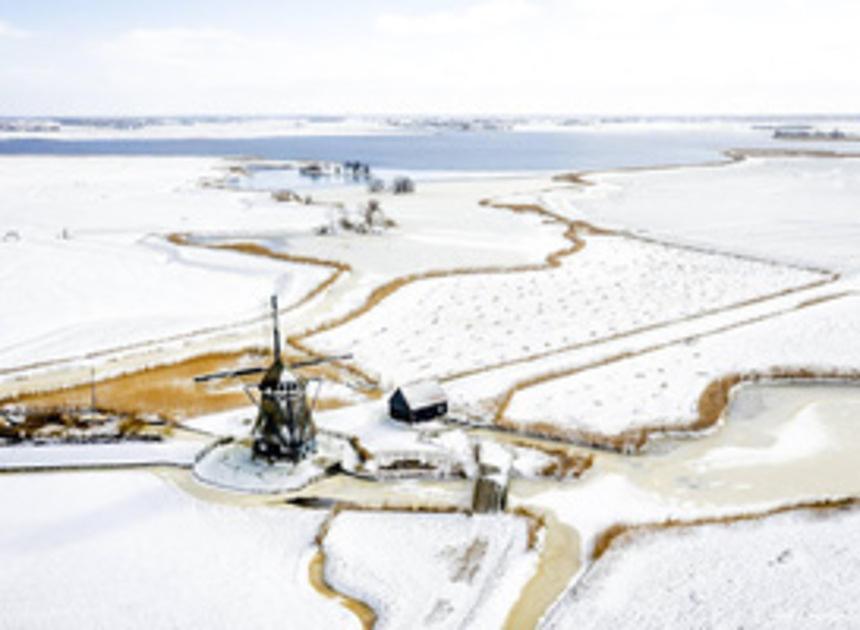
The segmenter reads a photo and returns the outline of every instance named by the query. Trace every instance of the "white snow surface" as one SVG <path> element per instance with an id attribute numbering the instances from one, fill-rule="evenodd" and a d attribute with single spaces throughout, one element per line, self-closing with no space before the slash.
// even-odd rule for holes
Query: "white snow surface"
<path id="1" fill-rule="evenodd" d="M 125 127 L 90 124 L 66 125 L 49 120 L 41 121 L 43 126 L 52 125 L 52 130 L 42 129 L 22 123 L 19 130 L 0 130 L 0 139 L 35 138 L 51 140 L 76 140 L 195 139 L 288 137 L 313 135 L 319 136 L 368 135 L 403 133 L 398 128 L 377 119 L 361 118 L 317 119 L 296 117 L 284 118 L 244 118 L 217 120 L 198 120 L 188 121 L 164 119 L 160 123 L 134 127 Z"/>
<path id="2" fill-rule="evenodd" d="M 404 287 L 359 318 L 308 339 L 313 348 L 324 352 L 353 351 L 357 362 L 381 377 L 385 384 L 445 376 L 462 371 L 484 368 L 528 356 L 594 342 L 656 324 L 672 322 L 821 280 L 823 274 L 756 261 L 610 236 L 589 237 L 585 248 L 564 260 L 561 266 L 550 270 L 505 274 L 462 275 L 417 281 Z"/>
<path id="3" fill-rule="evenodd" d="M 17 475 L 0 477 L 0 501 L 6 507 L 0 514 L 0 599 L 2 628 L 54 629 L 91 628 L 140 629 L 178 627 L 223 629 L 252 628 L 338 628 L 359 627 L 354 616 L 333 601 L 315 593 L 308 581 L 308 565 L 315 551 L 314 536 L 323 519 L 324 513 L 284 508 L 237 507 L 207 503 L 191 497 L 151 474 L 107 472 Z"/>
<path id="4" fill-rule="evenodd" d="M 447 397 L 441 385 L 437 381 L 429 380 L 400 385 L 399 389 L 402 393 L 408 404 L 414 409 L 420 408 L 434 404 L 446 402 Z"/>
<path id="5" fill-rule="evenodd" d="M 479 205 L 486 199 L 506 200 L 524 191 L 535 190 L 547 185 L 547 176 L 509 176 L 493 178 L 421 183 L 414 194 L 402 195 L 384 194 L 371 196 L 363 186 L 321 191 L 313 196 L 315 200 L 328 204 L 341 203 L 350 208 L 365 204 L 369 198 L 376 198 L 387 216 L 396 221 L 397 227 L 378 236 L 356 237 L 329 237 L 310 239 L 301 242 L 302 251 L 310 255 L 341 260 L 374 279 L 376 284 L 398 277 L 430 271 L 517 265 L 542 262 L 548 253 L 570 245 L 563 237 L 563 226 L 547 224 L 541 216 Z"/>
<path id="6" fill-rule="evenodd" d="M 257 407 L 247 406 L 226 411 L 203 415 L 183 421 L 183 425 L 195 430 L 209 433 L 214 436 L 242 438 L 250 435 L 253 423 L 258 413 Z"/>
<path id="7" fill-rule="evenodd" d="M 162 465 L 190 466 L 199 452 L 205 447 L 205 443 L 187 440 L 169 440 L 165 441 L 129 441 L 103 444 L 21 445 L 0 447 L 0 470 L 42 469 L 59 468 L 82 468 L 104 466 Z"/>
<path id="8" fill-rule="evenodd" d="M 412 425 L 389 418 L 386 400 L 359 403 L 338 409 L 314 412 L 314 419 L 320 433 L 317 440 L 328 445 L 319 451 L 324 454 L 333 452 L 347 470 L 354 470 L 357 464 L 354 452 L 346 445 L 350 436 L 359 438 L 362 447 L 373 453 L 373 459 L 365 463 L 361 471 L 382 476 L 397 477 L 396 472 L 379 469 L 401 460 L 418 460 L 436 466 L 436 471 L 426 475 L 443 477 L 453 471 L 464 471 L 468 474 L 473 474 L 475 466 L 471 442 L 463 431 L 437 422 L 429 422 Z M 256 413 L 256 408 L 248 407 L 242 409 L 203 416 L 186 421 L 184 425 L 216 435 L 244 438 L 250 435 L 252 420 Z M 270 476 L 259 470 L 257 466 L 249 466 L 243 472 L 242 479 L 228 471 L 211 471 L 202 475 L 213 482 L 235 487 L 243 485 L 256 491 L 285 489 L 285 484 L 276 469 Z M 237 458 L 232 458 L 235 465 L 240 462 Z M 207 466 L 213 462 L 200 462 Z"/>
<path id="9" fill-rule="evenodd" d="M 848 273 L 860 272 L 860 223 L 856 222 L 860 195 L 860 158 L 753 158 L 740 163 L 722 166 L 595 174 L 587 177 L 598 185 L 584 188 L 559 190 L 544 196 L 544 201 L 562 213 L 606 227 L 620 227 L 718 247 L 728 251 L 745 252 L 776 259 L 815 265 Z"/>
<path id="10" fill-rule="evenodd" d="M 437 421 L 412 424 L 392 419 L 388 413 L 387 400 L 379 400 L 315 413 L 315 421 L 319 429 L 337 435 L 358 437 L 362 446 L 375 456 L 365 464 L 365 471 L 381 476 L 397 477 L 397 472 L 385 468 L 403 460 L 417 460 L 433 466 L 435 470 L 425 475 L 443 477 L 455 471 L 462 471 L 472 475 L 475 467 L 471 442 L 462 430 L 450 428 Z"/>
<path id="11" fill-rule="evenodd" d="M 325 578 L 338 590 L 369 604 L 378 614 L 378 628 L 458 627 L 485 628 L 501 628 L 508 612 L 536 567 L 537 552 L 527 550 L 527 521 L 510 515 L 474 516 L 443 514 L 342 512 L 336 517 L 323 545 L 327 557 Z"/>
<path id="12" fill-rule="evenodd" d="M 294 303 L 329 276 L 331 270 L 233 253 L 172 245 L 163 239 L 167 233 L 216 229 L 241 230 L 287 224 L 295 214 L 264 195 L 201 188 L 197 181 L 204 176 L 217 176 L 227 163 L 210 159 L 162 158 L 5 158 L 0 158 L 0 234 L 12 229 L 21 235 L 18 241 L 0 243 L 0 291 L 9 298 L 0 312 L 0 370 L 183 334 L 264 315 L 267 296 L 277 291 L 284 306 Z M 69 238 L 60 238 L 65 229 Z"/>
<path id="13" fill-rule="evenodd" d="M 332 274 L 331 268 L 171 244 L 163 238 L 172 232 L 190 233 L 195 241 L 215 244 L 249 240 L 283 252 L 349 263 L 354 271 L 337 285 L 334 299 L 307 305 L 307 310 L 283 322 L 285 332 L 307 327 L 311 322 L 356 308 L 375 287 L 401 275 L 448 267 L 506 265 L 536 262 L 564 243 L 559 226 L 545 225 L 539 217 L 483 207 L 477 203 L 486 197 L 533 187 L 546 180 L 514 178 L 423 184 L 415 195 L 382 198 L 384 210 L 400 226 L 381 236 L 316 236 L 313 229 L 327 223 L 332 203 L 362 204 L 369 196 L 362 186 L 323 192 L 323 204 L 277 203 L 267 191 L 242 192 L 200 185 L 223 178 L 233 162 L 213 158 L 0 156 L 0 291 L 11 296 L 0 313 L 0 371 L 20 371 L 23 367 L 69 358 L 78 360 L 95 353 L 174 337 L 183 337 L 259 319 L 246 345 L 268 344 L 266 309 L 267 296 L 277 291 L 285 308 L 295 303 Z M 520 239 L 503 238 L 516 230 Z M 3 239 L 6 232 L 17 234 L 17 238 Z"/>
<path id="14" fill-rule="evenodd" d="M 506 413 L 507 417 L 522 424 L 539 421 L 550 421 L 561 429 L 583 430 L 608 435 L 646 426 L 686 426 L 698 417 L 698 400 L 707 385 L 716 379 L 731 374 L 769 373 L 774 370 L 811 370 L 823 373 L 840 372 L 849 373 L 860 369 L 856 349 L 860 344 L 860 296 L 847 296 L 685 343 L 681 342 L 664 348 L 546 382 L 517 392 Z"/>
<path id="15" fill-rule="evenodd" d="M 664 628 L 754 627 L 759 628 L 841 628 L 854 626 L 860 612 L 860 604 L 854 587 L 860 567 L 860 511 L 854 510 L 823 513 L 794 512 L 749 522 L 640 533 L 613 545 L 569 595 L 559 602 L 543 625 L 547 628 L 605 628 L 609 627 Z"/>
<path id="16" fill-rule="evenodd" d="M 215 446 L 196 461 L 193 471 L 195 479 L 202 483 L 225 489 L 247 493 L 283 493 L 299 489 L 325 476 L 326 467 L 337 461 L 344 459 L 344 452 L 349 450 L 348 445 L 338 443 L 324 436 L 317 436 L 317 451 L 298 463 L 283 461 L 268 462 L 254 457 L 251 445 L 247 443 L 233 443 Z"/>

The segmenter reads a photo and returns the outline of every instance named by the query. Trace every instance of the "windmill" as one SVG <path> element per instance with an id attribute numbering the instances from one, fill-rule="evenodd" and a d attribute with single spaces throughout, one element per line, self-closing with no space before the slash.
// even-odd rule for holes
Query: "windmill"
<path id="1" fill-rule="evenodd" d="M 309 403 L 307 395 L 308 382 L 319 379 L 307 379 L 294 371 L 328 362 L 350 359 L 351 355 L 317 357 L 291 363 L 285 363 L 282 355 L 278 317 L 278 306 L 277 295 L 272 295 L 271 300 L 273 327 L 273 362 L 267 367 L 251 367 L 212 373 L 195 377 L 194 381 L 200 383 L 226 378 L 234 378 L 257 374 L 264 374 L 256 387 L 260 397 L 255 396 L 249 387 L 244 390 L 259 410 L 252 428 L 253 456 L 271 461 L 282 460 L 298 462 L 316 450 L 316 428 L 311 415 L 317 396 Z"/>

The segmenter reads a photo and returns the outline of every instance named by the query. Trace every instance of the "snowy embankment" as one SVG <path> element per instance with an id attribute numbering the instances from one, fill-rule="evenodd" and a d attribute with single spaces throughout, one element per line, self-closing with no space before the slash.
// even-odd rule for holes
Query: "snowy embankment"
<path id="1" fill-rule="evenodd" d="M 377 614 L 379 628 L 401 628 L 426 626 L 493 628 L 501 627 L 511 607 L 536 567 L 538 552 L 528 548 L 528 520 L 508 515 L 483 516 L 384 512 L 377 513 L 345 511 L 336 516 L 323 542 L 323 549 L 326 554 L 325 579 L 338 591 L 368 604 Z"/>
<path id="2" fill-rule="evenodd" d="M 358 628 L 356 618 L 336 603 L 314 592 L 308 581 L 309 563 L 315 552 L 314 537 L 325 517 L 323 513 L 285 508 L 236 507 L 205 502 L 191 497 L 150 473 L 102 473 L 4 475 L 0 480 L 0 502 L 9 508 L 0 512 L 0 604 L 3 610 L 1 626 L 15 628 L 109 627 L 119 629 L 142 629 L 160 627 L 253 628 Z"/>
<path id="3" fill-rule="evenodd" d="M 603 628 L 621 625 L 642 628 L 693 627 L 850 627 L 860 614 L 860 602 L 853 587 L 860 569 L 860 512 L 856 508 L 846 511 L 792 512 L 760 520 L 639 532 L 635 530 L 616 541 L 572 592 L 560 601 L 543 625 L 548 628 Z"/>
<path id="4" fill-rule="evenodd" d="M 824 280 L 825 274 L 730 256 L 706 253 L 614 236 L 589 236 L 584 249 L 564 259 L 559 268 L 508 274 L 461 275 L 415 282 L 404 287 L 367 313 L 342 326 L 309 338 L 310 346 L 321 351 L 349 350 L 355 354 L 356 361 L 389 384 L 428 377 L 443 377 L 586 344 L 715 311 Z"/>
<path id="5" fill-rule="evenodd" d="M 110 467 L 125 466 L 148 466 L 169 465 L 189 467 L 193 464 L 197 455 L 205 446 L 204 442 L 169 440 L 165 441 L 127 441 L 115 443 L 47 445 L 29 446 L 7 446 L 0 448 L 0 471 L 50 469 Z"/>

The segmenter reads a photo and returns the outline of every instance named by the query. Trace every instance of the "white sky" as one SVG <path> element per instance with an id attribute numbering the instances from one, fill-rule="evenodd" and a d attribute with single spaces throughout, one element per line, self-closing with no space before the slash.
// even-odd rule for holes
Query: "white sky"
<path id="1" fill-rule="evenodd" d="M 186 1 L 178 8 L 165 0 L 138 3 L 97 0 L 0 0 L 0 115 L 212 113 L 650 113 L 771 113 L 860 111 L 860 35 L 860 2 L 853 0 L 435 0 L 321 1 L 309 7 L 307 0 Z"/>

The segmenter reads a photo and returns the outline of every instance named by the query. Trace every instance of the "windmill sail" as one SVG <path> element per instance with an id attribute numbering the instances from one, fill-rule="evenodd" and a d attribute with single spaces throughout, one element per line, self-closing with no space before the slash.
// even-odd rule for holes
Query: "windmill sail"
<path id="1" fill-rule="evenodd" d="M 265 372 L 267 368 L 261 367 L 252 367 L 233 370 L 221 371 L 193 377 L 195 382 L 204 382 L 224 378 L 238 377 Z"/>
<path id="2" fill-rule="evenodd" d="M 271 296 L 271 302 L 273 325 L 273 355 L 276 362 L 281 362 L 281 348 L 278 311 L 278 299 L 276 294 Z"/>

